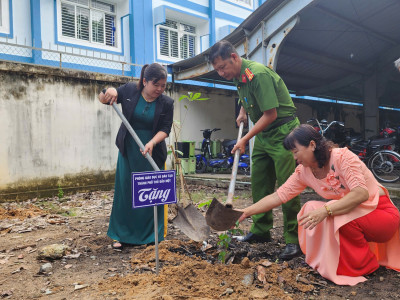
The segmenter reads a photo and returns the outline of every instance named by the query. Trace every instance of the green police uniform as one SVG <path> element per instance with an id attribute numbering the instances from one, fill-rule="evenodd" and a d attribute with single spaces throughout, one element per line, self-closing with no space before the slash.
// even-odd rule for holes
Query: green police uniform
<path id="1" fill-rule="evenodd" d="M 241 73 L 239 79 L 234 79 L 241 103 L 254 124 L 258 121 L 265 111 L 276 108 L 277 112 L 277 119 L 264 130 L 256 135 L 252 155 L 252 171 L 251 178 L 253 203 L 258 202 L 261 198 L 274 192 L 276 181 L 281 186 L 295 170 L 295 161 L 291 152 L 283 148 L 283 140 L 293 129 L 299 125 L 299 121 L 295 115 L 296 110 L 285 83 L 274 71 L 259 63 L 248 60 L 242 59 Z M 297 197 L 282 205 L 284 224 L 284 236 L 286 243 L 298 243 L 297 224 L 297 214 L 300 209 L 300 201 Z M 273 226 L 273 218 L 272 211 L 252 216 L 253 224 L 250 231 L 257 235 L 266 237 L 270 235 L 269 231 Z"/>

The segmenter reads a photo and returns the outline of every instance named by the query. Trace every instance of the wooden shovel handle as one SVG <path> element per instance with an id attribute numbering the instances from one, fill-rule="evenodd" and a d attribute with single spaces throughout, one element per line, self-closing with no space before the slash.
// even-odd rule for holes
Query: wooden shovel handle
<path id="1" fill-rule="evenodd" d="M 232 207 L 232 203 L 234 195 L 235 190 L 235 186 L 238 168 L 239 159 L 240 155 L 240 149 L 235 150 L 234 158 L 234 162 L 233 162 L 231 178 L 228 193 L 227 199 L 225 205 L 227 207 L 233 208 Z M 241 122 L 239 128 L 237 142 L 241 139 L 243 131 L 244 124 L 245 123 Z"/>

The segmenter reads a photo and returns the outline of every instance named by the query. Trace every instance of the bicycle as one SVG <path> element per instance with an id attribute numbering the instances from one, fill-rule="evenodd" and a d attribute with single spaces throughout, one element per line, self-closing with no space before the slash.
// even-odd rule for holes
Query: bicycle
<path id="1" fill-rule="evenodd" d="M 328 122 L 327 120 L 323 119 L 319 122 L 317 118 L 312 118 L 307 121 L 307 123 L 315 122 L 314 126 L 313 124 L 314 129 L 318 131 L 321 135 L 325 137 L 329 140 L 336 144 L 340 147 L 342 147 L 346 145 L 346 133 L 344 125 L 344 123 L 340 121 L 335 121 L 335 120 L 329 123 Z"/>

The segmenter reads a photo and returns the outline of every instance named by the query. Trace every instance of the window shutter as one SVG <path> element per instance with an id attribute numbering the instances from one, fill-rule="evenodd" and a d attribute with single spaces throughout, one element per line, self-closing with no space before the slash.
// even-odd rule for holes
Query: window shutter
<path id="1" fill-rule="evenodd" d="M 74 37 L 75 39 L 75 7 L 71 5 L 66 4 L 62 4 L 61 8 L 61 12 L 62 26 L 61 24 L 62 30 L 62 35 L 65 36 L 70 37 Z"/>
<path id="2" fill-rule="evenodd" d="M 159 28 L 159 32 L 160 48 L 160 54 L 165 56 L 169 56 L 169 30 L 164 28 Z"/>
<path id="3" fill-rule="evenodd" d="M 76 7 L 77 17 L 77 38 L 80 39 L 84 40 L 89 41 L 89 26 L 90 10 L 85 8 L 80 7 Z"/>
<path id="4" fill-rule="evenodd" d="M 178 33 L 174 31 L 171 30 L 170 33 L 170 56 L 175 58 L 179 58 L 179 54 L 178 39 Z"/>
<path id="5" fill-rule="evenodd" d="M 66 1 L 79 4 L 87 6 L 89 6 L 89 0 L 66 0 Z"/>
<path id="6" fill-rule="evenodd" d="M 195 36 L 187 34 L 183 34 L 181 38 L 181 58 L 184 59 L 195 56 Z M 189 33 L 194 34 L 196 33 L 196 29 L 194 26 L 186 24 L 181 24 L 183 32 L 184 31 Z"/>
<path id="7" fill-rule="evenodd" d="M 174 58 L 181 58 L 183 59 L 195 56 L 196 42 L 196 27 L 194 26 L 180 23 L 167 19 L 166 22 L 159 25 L 159 35 L 160 55 L 169 57 Z"/>
<path id="8" fill-rule="evenodd" d="M 188 39 L 189 39 L 188 44 L 188 56 L 190 57 L 194 57 L 195 55 L 196 44 L 196 40 L 194 36 L 190 36 L 189 34 Z"/>
<path id="9" fill-rule="evenodd" d="M 92 11 L 92 16 L 91 20 L 92 28 L 92 41 L 95 42 L 100 43 L 104 43 L 104 17 L 103 13 Z"/>
<path id="10" fill-rule="evenodd" d="M 105 16 L 105 23 L 106 41 L 106 45 L 111 46 L 115 46 L 115 17 L 107 14 Z"/>
<path id="11" fill-rule="evenodd" d="M 115 12 L 115 6 L 112 4 L 111 4 L 96 0 L 92 0 L 91 5 L 92 3 L 92 7 L 106 12 L 113 13 Z"/>
<path id="12" fill-rule="evenodd" d="M 61 0 L 61 28 L 62 36 L 64 36 L 115 47 L 116 43 L 116 27 L 115 4 L 112 4 L 97 0 Z"/>

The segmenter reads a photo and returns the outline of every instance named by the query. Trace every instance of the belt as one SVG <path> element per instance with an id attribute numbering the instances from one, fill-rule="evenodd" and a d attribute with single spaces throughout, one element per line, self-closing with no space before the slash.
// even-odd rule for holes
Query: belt
<path id="1" fill-rule="evenodd" d="M 272 126 L 266 127 L 268 128 L 262 131 L 265 132 L 266 132 L 277 128 L 291 121 L 296 119 L 296 114 L 292 114 L 294 115 L 286 117 L 280 119 Z"/>

